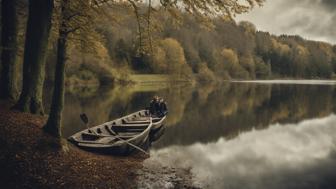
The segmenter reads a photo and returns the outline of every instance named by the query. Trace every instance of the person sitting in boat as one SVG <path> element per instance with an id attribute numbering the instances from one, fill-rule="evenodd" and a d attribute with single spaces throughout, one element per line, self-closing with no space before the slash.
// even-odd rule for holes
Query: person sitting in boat
<path id="1" fill-rule="evenodd" d="M 149 111 L 151 115 L 156 115 L 159 105 L 158 96 L 154 96 L 150 103 Z"/>
<path id="2" fill-rule="evenodd" d="M 156 96 L 155 105 L 154 103 L 155 109 L 155 115 L 159 115 L 160 113 L 160 97 L 158 96 Z"/>
<path id="3" fill-rule="evenodd" d="M 167 104 L 166 103 L 163 98 L 160 98 L 159 103 L 159 111 L 157 115 L 160 117 L 161 117 L 165 116 L 168 112 Z"/>

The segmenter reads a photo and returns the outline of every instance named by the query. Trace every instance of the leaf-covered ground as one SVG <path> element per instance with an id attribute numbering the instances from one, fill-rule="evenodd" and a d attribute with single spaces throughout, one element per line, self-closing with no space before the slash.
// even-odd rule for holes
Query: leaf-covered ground
<path id="1" fill-rule="evenodd" d="M 36 189 L 41 188 L 55 189 L 61 188 L 68 189 L 73 188 L 77 189 L 82 188 L 88 189 L 93 188 L 129 188 L 134 185 L 135 174 L 138 169 L 142 167 L 142 162 L 146 157 L 140 154 L 127 157 L 120 157 L 100 155 L 82 151 L 63 140 L 63 148 L 58 148 L 57 142 L 51 137 L 45 134 L 41 129 L 46 119 L 45 117 L 28 114 L 9 110 L 11 104 L 7 102 L 0 102 L 0 184 L 1 188 L 32 188 Z"/>

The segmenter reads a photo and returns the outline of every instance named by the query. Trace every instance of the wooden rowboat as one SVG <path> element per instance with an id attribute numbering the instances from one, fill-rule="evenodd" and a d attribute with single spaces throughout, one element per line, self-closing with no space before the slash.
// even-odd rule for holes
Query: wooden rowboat
<path id="1" fill-rule="evenodd" d="M 110 153 L 115 154 L 127 154 L 131 152 L 135 149 L 133 145 L 140 147 L 144 145 L 147 141 L 150 133 L 154 133 L 160 129 L 163 125 L 166 116 L 160 117 L 150 115 L 148 110 L 143 110 L 136 112 L 112 121 L 81 131 L 69 137 L 68 140 L 70 141 L 79 147 L 87 150 Z"/>
<path id="2" fill-rule="evenodd" d="M 68 140 L 70 141 L 79 147 L 86 150 L 107 153 L 113 154 L 124 155 L 128 154 L 135 150 L 134 146 L 140 147 L 144 145 L 147 141 L 153 124 L 151 120 L 146 124 L 121 124 L 121 118 L 116 120 L 99 125 L 79 132 L 69 137 Z"/>

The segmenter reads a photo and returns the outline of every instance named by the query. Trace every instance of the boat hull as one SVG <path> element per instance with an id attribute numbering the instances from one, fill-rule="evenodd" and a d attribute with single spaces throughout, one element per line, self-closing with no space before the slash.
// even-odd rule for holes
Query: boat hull
<path id="1" fill-rule="evenodd" d="M 80 148 L 85 150 L 103 153 L 119 155 L 127 155 L 135 151 L 139 151 L 140 150 L 129 144 L 130 143 L 136 146 L 141 148 L 145 148 L 149 143 L 150 138 L 150 134 L 157 133 L 163 127 L 163 123 L 166 117 L 152 117 L 147 110 L 142 110 L 137 112 L 136 112 L 120 118 L 79 132 L 75 134 L 68 138 L 68 140 Z"/>
<path id="2" fill-rule="evenodd" d="M 73 141 L 69 140 L 78 147 L 84 150 L 97 153 L 113 155 L 125 156 L 134 153 L 139 152 L 139 150 L 130 145 L 126 143 L 124 143 L 117 145 L 112 145 L 100 146 L 98 147 L 96 146 L 83 143 L 81 143 Z M 145 150 L 146 150 L 147 142 L 148 144 L 149 140 L 148 134 L 146 138 L 136 141 L 129 142 L 132 144 Z"/>

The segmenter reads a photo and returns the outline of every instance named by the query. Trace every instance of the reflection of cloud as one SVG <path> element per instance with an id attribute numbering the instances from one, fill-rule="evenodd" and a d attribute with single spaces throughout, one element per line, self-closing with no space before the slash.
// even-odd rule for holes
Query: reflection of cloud
<path id="1" fill-rule="evenodd" d="M 330 8 L 330 10 L 335 9 L 336 7 L 336 1 L 334 0 L 321 0 L 322 5 L 328 8 Z"/>
<path id="2" fill-rule="evenodd" d="M 192 166 L 192 171 L 196 176 L 197 180 L 205 184 L 210 188 L 300 188 L 331 188 L 336 182 L 330 178 L 335 178 L 336 158 L 334 154 L 336 138 L 336 116 L 332 115 L 326 118 L 310 120 L 295 124 L 282 125 L 278 124 L 272 126 L 268 129 L 241 134 L 238 138 L 228 141 L 221 139 L 215 143 L 201 144 L 195 144 L 187 147 L 179 146 L 174 146 L 156 151 L 151 152 L 152 158 L 147 161 L 156 160 L 164 164 L 187 168 Z"/>
<path id="3" fill-rule="evenodd" d="M 336 17 L 336 12 L 334 11 L 336 7 L 336 0 L 272 0 L 271 1 L 267 1 L 263 7 L 254 9 L 251 13 L 239 16 L 237 20 L 247 20 L 252 22 L 256 25 L 258 29 L 276 34 L 297 34 L 309 39 L 320 40 L 336 43 L 336 27 L 335 23 Z"/>

